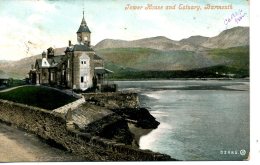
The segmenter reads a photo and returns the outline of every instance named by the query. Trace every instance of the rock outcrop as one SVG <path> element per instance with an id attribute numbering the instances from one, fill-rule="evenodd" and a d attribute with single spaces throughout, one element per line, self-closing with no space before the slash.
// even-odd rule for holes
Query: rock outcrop
<path id="1" fill-rule="evenodd" d="M 128 121 L 131 123 L 135 124 L 136 127 L 140 127 L 146 129 L 153 129 L 157 128 L 160 123 L 154 118 L 146 108 L 137 108 L 135 109 L 115 109 L 111 110 L 113 111 L 121 116 L 122 116 Z"/>
<path id="2" fill-rule="evenodd" d="M 95 105 L 101 106 L 106 108 L 116 113 L 127 120 L 128 121 L 135 124 L 135 126 L 147 129 L 156 129 L 159 124 L 159 122 L 155 120 L 155 119 L 149 112 L 146 108 L 141 108 L 139 98 L 137 93 L 123 92 L 115 92 L 113 93 L 99 93 L 83 94 L 83 95 L 88 103 L 89 102 Z"/>

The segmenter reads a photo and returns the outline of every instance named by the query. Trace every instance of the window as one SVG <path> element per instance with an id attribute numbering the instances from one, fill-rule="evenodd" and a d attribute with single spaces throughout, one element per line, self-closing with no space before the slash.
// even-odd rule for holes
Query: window
<path id="1" fill-rule="evenodd" d="M 81 77 L 81 83 L 85 82 L 84 81 L 84 77 L 82 75 Z"/>
<path id="2" fill-rule="evenodd" d="M 68 69 L 70 65 L 70 59 L 68 59 L 67 66 Z"/>
<path id="3" fill-rule="evenodd" d="M 86 65 L 87 63 L 87 61 L 86 60 L 82 60 L 81 63 L 82 65 Z"/>
<path id="4" fill-rule="evenodd" d="M 70 81 L 70 76 L 71 75 L 67 74 L 67 80 Z"/>
<path id="5" fill-rule="evenodd" d="M 54 74 L 55 73 L 51 72 L 51 81 L 55 80 L 54 79 Z"/>

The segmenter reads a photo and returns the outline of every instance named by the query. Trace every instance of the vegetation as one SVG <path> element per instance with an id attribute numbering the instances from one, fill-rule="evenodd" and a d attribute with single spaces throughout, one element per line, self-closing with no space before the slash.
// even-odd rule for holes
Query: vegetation
<path id="1" fill-rule="evenodd" d="M 19 86 L 24 85 L 27 83 L 23 80 L 15 79 L 10 78 L 9 80 L 9 84 L 6 86 L 9 88 Z"/>
<path id="2" fill-rule="evenodd" d="M 208 51 L 209 56 L 215 61 L 220 60 L 226 59 L 227 63 L 228 66 L 233 68 L 247 70 L 249 71 L 249 46 L 243 46 L 241 47 L 236 47 L 225 49 L 212 49 Z"/>
<path id="3" fill-rule="evenodd" d="M 9 100 L 14 102 L 21 103 L 46 109 L 51 110 L 59 107 L 74 101 L 77 99 L 73 97 L 58 91 L 57 90 L 44 87 L 36 86 L 25 86 L 23 87 L 22 87 L 5 92 L 0 93 L 0 99 L 2 99 Z"/>
<path id="4" fill-rule="evenodd" d="M 111 74 L 107 77 L 110 79 L 143 79 L 158 78 L 162 79 L 181 78 L 242 78 L 249 77 L 249 46 L 244 46 L 242 47 L 237 47 L 225 49 L 214 49 L 208 50 L 204 55 L 193 52 L 181 51 L 172 51 L 164 52 L 162 51 L 144 48 L 128 48 L 106 49 L 100 51 L 101 56 L 106 60 L 105 67 L 109 69 L 114 71 L 114 74 Z M 208 61 L 210 61 L 211 66 L 202 66 Z M 197 68 L 199 69 L 192 69 Z"/>
<path id="5" fill-rule="evenodd" d="M 248 70 L 238 69 L 225 66 L 215 66 L 213 67 L 204 68 L 200 69 L 197 69 L 185 71 L 180 70 L 174 71 L 130 71 L 126 70 L 119 72 L 117 72 L 107 77 L 110 79 L 151 79 L 155 78 L 162 79 L 183 78 L 244 78 L 249 77 L 248 72 Z"/>
<path id="6" fill-rule="evenodd" d="M 8 83 L 6 84 L 1 84 L 0 82 L 0 86 L 3 85 L 0 89 L 0 91 L 3 90 L 14 87 L 24 85 L 27 83 L 23 80 L 15 79 L 10 78 L 9 80 L 8 78 Z"/>
<path id="7" fill-rule="evenodd" d="M 110 48 L 108 49 L 103 49 L 96 52 L 99 54 L 104 60 L 105 58 L 105 63 L 110 63 L 118 65 L 118 67 L 122 68 L 122 69 L 126 68 L 130 68 L 140 70 L 165 70 L 180 69 L 184 67 L 194 68 L 194 66 L 200 66 L 202 61 L 196 60 L 199 55 L 193 52 L 189 51 L 163 51 L 154 49 L 146 48 Z"/>

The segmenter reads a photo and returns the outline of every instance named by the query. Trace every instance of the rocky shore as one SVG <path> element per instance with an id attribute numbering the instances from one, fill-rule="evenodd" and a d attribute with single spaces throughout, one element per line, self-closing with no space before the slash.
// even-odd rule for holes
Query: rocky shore
<path id="1" fill-rule="evenodd" d="M 139 141 L 140 137 L 147 134 L 152 130 L 157 128 L 160 123 L 154 118 L 146 108 L 140 107 L 139 97 L 137 93 L 128 93 L 130 92 L 123 93 L 117 92 L 119 93 L 89 94 L 84 94 L 86 101 L 90 103 L 99 107 L 103 107 L 108 109 L 113 112 L 117 116 L 116 121 L 113 121 L 114 117 L 112 118 L 110 117 L 101 119 L 104 121 L 100 122 L 91 124 L 96 129 L 91 131 L 96 133 L 100 136 L 112 139 L 114 138 L 118 141 L 128 144 L 132 143 L 133 147 L 139 147 Z M 104 127 L 101 129 L 103 133 L 99 134 L 96 128 Z M 85 130 L 90 131 L 89 124 Z M 102 122 L 105 126 L 99 126 Z M 121 135 L 117 135 L 120 131 Z M 110 135 L 114 133 L 115 136 Z M 117 119 L 120 118 L 120 120 Z"/>

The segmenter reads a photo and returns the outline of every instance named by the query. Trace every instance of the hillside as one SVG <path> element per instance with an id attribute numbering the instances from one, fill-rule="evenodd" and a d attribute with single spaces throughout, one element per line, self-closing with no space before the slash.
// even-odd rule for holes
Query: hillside
<path id="1" fill-rule="evenodd" d="M 18 78 L 21 79 L 25 78 L 25 77 L 31 68 L 31 65 L 34 65 L 37 58 L 40 58 L 40 55 L 36 55 L 38 56 L 33 56 L 29 57 L 16 61 L 7 61 L 3 63 L 0 63 L 0 71 L 1 69 L 3 73 L 2 74 L 8 75 L 8 77 Z"/>
<path id="2" fill-rule="evenodd" d="M 178 42 L 162 36 L 157 36 L 159 37 L 154 37 L 136 40 L 130 41 L 119 40 L 107 39 L 103 40 L 94 46 L 94 49 L 98 50 L 110 48 L 149 48 L 153 49 L 169 51 L 170 50 L 177 50 L 194 51 L 199 49 L 203 49 L 202 47 L 195 45 L 193 45 L 187 42 L 187 43 Z"/>
<path id="3" fill-rule="evenodd" d="M 106 67 L 109 69 L 114 71 L 114 75 L 110 75 L 116 78 L 143 78 L 147 76 L 147 78 L 158 77 L 165 78 L 164 75 L 168 78 L 180 77 L 192 77 L 196 75 L 195 77 L 200 77 L 199 73 L 192 72 L 197 70 L 202 71 L 212 77 L 221 77 L 221 75 L 215 75 L 215 72 L 219 72 L 219 74 L 237 74 L 237 77 L 249 77 L 249 49 L 248 45 L 243 47 L 239 47 L 224 49 L 215 49 L 204 51 L 198 52 L 176 51 L 168 51 L 168 52 L 145 48 L 119 48 L 99 50 L 98 54 L 106 60 Z M 211 73 L 206 73 L 207 71 L 206 67 Z M 182 75 L 179 73 L 188 74 L 186 75 Z M 178 74 L 175 72 L 178 71 Z"/>
<path id="4" fill-rule="evenodd" d="M 193 45 L 200 46 L 204 43 L 210 38 L 208 37 L 201 36 L 197 35 L 199 36 L 192 36 L 188 38 L 180 40 L 180 42 L 184 43 L 188 43 Z"/>
<path id="5" fill-rule="evenodd" d="M 203 43 L 202 42 L 201 46 L 209 48 L 225 48 L 236 47 L 240 46 L 249 45 L 249 27 L 234 27 L 236 28 L 229 29 L 222 32 L 218 35 L 214 37 L 210 38 Z"/>
<path id="6" fill-rule="evenodd" d="M 206 67 L 220 64 L 224 63 L 220 60 L 216 62 L 208 59 L 204 52 L 180 51 L 163 51 L 154 49 L 146 48 L 114 48 L 112 49 L 106 49 L 98 50 L 97 53 L 106 61 L 118 65 L 118 66 L 131 68 L 139 70 L 152 70 L 156 71 L 156 70 L 160 71 L 167 70 L 190 70 L 190 69 Z"/>

